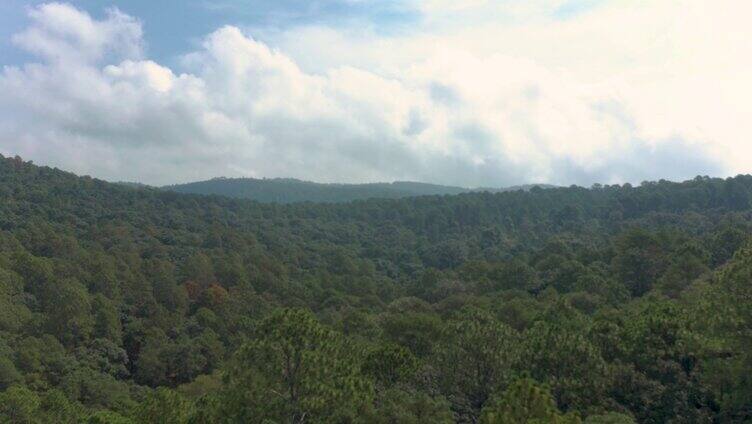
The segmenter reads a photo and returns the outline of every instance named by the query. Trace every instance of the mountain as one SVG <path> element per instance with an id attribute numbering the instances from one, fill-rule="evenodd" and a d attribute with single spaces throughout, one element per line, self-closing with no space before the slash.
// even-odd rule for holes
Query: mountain
<path id="1" fill-rule="evenodd" d="M 723 179 L 702 177 L 680 183 L 664 182 L 492 193 L 485 192 L 334 203 L 269 204 L 217 196 L 203 196 L 116 184 L 0 156 L 0 422 L 44 423 L 247 422 L 460 422 L 549 422 L 572 423 L 743 422 L 750 421 L 752 358 L 748 335 L 752 333 L 752 175 Z"/>
<path id="2" fill-rule="evenodd" d="M 216 178 L 211 180 L 161 187 L 166 190 L 182 193 L 213 195 L 250 199 L 265 203 L 281 203 L 314 202 L 337 203 L 375 198 L 388 199 L 433 195 L 453 195 L 477 191 L 500 192 L 514 190 L 527 190 L 535 186 L 546 188 L 554 187 L 549 185 L 528 185 L 497 189 L 491 188 L 472 189 L 415 182 L 400 181 L 389 183 L 346 184 L 325 184 L 286 178 L 261 179 L 247 178 Z"/>

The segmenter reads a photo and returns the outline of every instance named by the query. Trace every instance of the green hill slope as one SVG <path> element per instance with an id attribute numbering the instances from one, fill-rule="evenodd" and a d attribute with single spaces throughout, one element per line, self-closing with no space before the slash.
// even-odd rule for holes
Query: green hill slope
<path id="1" fill-rule="evenodd" d="M 752 272 L 752 177 L 647 183 L 640 186 L 609 186 L 359 200 L 344 204 L 299 203 L 286 205 L 122 186 L 0 156 L 0 422 L 484 422 L 694 422 L 743 422 L 750 419 L 752 359 L 748 335 L 752 330 L 750 279 Z"/>
<path id="2" fill-rule="evenodd" d="M 476 191 L 498 192 L 521 189 L 526 191 L 534 185 L 518 186 L 502 189 L 470 189 L 459 187 L 400 181 L 389 183 L 349 184 L 324 184 L 285 178 L 264 179 L 242 178 L 218 178 L 210 180 L 162 187 L 166 190 L 182 193 L 216 195 L 254 200 L 266 203 L 320 202 L 337 203 L 374 198 L 391 199 L 431 195 L 451 195 Z M 541 187 L 551 187 L 542 184 Z"/>

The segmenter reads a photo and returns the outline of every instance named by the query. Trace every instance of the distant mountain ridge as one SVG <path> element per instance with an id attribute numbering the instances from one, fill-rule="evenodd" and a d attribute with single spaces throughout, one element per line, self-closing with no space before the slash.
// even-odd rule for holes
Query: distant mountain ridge
<path id="1" fill-rule="evenodd" d="M 228 178 L 220 177 L 209 180 L 160 187 L 164 190 L 192 194 L 215 195 L 237 198 L 250 199 L 265 203 L 290 203 L 305 202 L 338 203 L 375 198 L 392 199 L 432 195 L 453 195 L 474 192 L 499 192 L 519 190 L 528 190 L 534 187 L 552 188 L 552 185 L 538 184 L 523 185 L 503 188 L 468 188 L 407 181 L 397 181 L 390 183 L 367 183 L 361 184 L 319 183 L 289 178 L 271 178 L 267 179 L 245 178 Z"/>

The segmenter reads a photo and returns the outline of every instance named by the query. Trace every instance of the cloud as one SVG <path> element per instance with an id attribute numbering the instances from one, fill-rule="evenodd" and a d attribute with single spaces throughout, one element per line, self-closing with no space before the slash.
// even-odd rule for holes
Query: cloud
<path id="1" fill-rule="evenodd" d="M 694 116 L 692 108 L 680 104 L 669 126 L 650 114 L 657 109 L 643 99 L 663 100 L 659 81 L 672 83 L 665 89 L 678 96 L 687 82 L 678 77 L 633 84 L 674 70 L 653 62 L 664 47 L 638 49 L 627 42 L 620 54 L 648 55 L 641 63 L 610 67 L 618 59 L 589 56 L 582 45 L 560 46 L 564 52 L 546 52 L 545 44 L 556 38 L 582 44 L 603 25 L 589 15 L 533 27 L 479 27 L 467 30 L 382 37 L 368 31 L 307 26 L 278 33 L 263 42 L 234 26 L 225 26 L 207 35 L 199 48 L 184 55 L 179 68 L 170 68 L 144 57 L 141 22 L 113 8 L 100 21 L 69 5 L 53 3 L 31 9 L 31 26 L 13 38 L 18 46 L 38 56 L 38 63 L 3 68 L 0 78 L 0 151 L 78 172 L 110 179 L 163 184 L 221 176 L 286 176 L 322 181 L 416 180 L 470 186 L 502 186 L 529 182 L 578 183 L 637 181 L 660 178 L 678 179 L 727 172 L 729 160 L 709 142 L 711 134 L 722 134 L 726 124 L 697 119 L 688 131 L 683 116 Z M 620 38 L 598 39 L 587 41 L 600 54 Z M 620 10 L 598 8 L 599 18 L 615 19 Z M 682 67 L 688 59 L 678 54 L 675 59 Z M 648 12 L 638 9 L 635 20 L 644 18 Z M 633 37 L 639 44 L 654 34 Z M 713 75 L 723 75 L 727 68 L 719 66 Z M 664 43 L 685 39 L 683 33 Z M 486 37 L 502 37 L 491 44 Z"/>
<path id="2" fill-rule="evenodd" d="M 30 27 L 12 37 L 13 42 L 30 52 L 37 54 L 50 61 L 88 62 L 101 60 L 108 54 L 112 54 L 113 58 L 140 57 L 142 49 L 142 33 L 141 24 L 135 19 L 122 13 L 116 9 L 107 10 L 105 19 L 101 21 L 94 20 L 88 15 L 66 4 L 60 3 L 48 3 L 29 10 L 29 17 L 32 22 Z"/>

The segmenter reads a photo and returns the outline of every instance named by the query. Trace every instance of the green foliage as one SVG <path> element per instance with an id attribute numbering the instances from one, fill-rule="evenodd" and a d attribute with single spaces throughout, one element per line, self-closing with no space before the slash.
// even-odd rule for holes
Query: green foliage
<path id="1" fill-rule="evenodd" d="M 371 416 L 364 416 L 366 422 L 381 424 L 416 424 L 429 423 L 446 424 L 455 422 L 454 417 L 447 402 L 442 398 L 433 398 L 424 393 L 395 388 L 389 390 L 377 399 L 378 406 Z"/>
<path id="2" fill-rule="evenodd" d="M 217 423 L 236 422 L 578 422 L 577 414 L 593 422 L 743 422 L 752 420 L 752 316 L 751 177 L 646 183 L 642 185 L 579 187 L 357 201 L 346 204 L 270 204 L 120 186 L 0 156 L 0 422 L 126 423 L 145 422 Z M 389 189 L 428 189 L 399 184 Z M 276 200 L 292 201 L 300 192 Z"/>
<path id="3" fill-rule="evenodd" d="M 541 424 L 545 423 L 558 424 L 576 424 L 582 422 L 576 413 L 562 414 L 558 409 L 554 400 L 546 386 L 541 386 L 533 380 L 528 378 L 524 378 L 517 381 L 504 391 L 498 399 L 484 409 L 481 422 L 485 424 Z"/>
<path id="4" fill-rule="evenodd" d="M 705 308 L 697 310 L 705 322 L 704 330 L 708 333 L 706 348 L 707 363 L 703 377 L 711 386 L 724 410 L 723 419 L 738 421 L 752 420 L 752 353 L 752 279 L 752 245 L 748 244 L 737 252 L 725 268 L 719 273 L 716 285 L 710 293 L 710 302 L 704 304 Z M 723 310 L 723 314 L 716 313 Z"/>
<path id="5" fill-rule="evenodd" d="M 2 422 L 7 422 L 13 424 L 24 424 L 39 423 L 40 419 L 39 415 L 40 399 L 35 393 L 24 387 L 20 386 L 12 386 L 0 394 L 0 416 Z"/>
<path id="6" fill-rule="evenodd" d="M 0 357 L 0 390 L 4 390 L 14 384 L 22 381 L 23 377 L 21 373 L 16 369 L 15 365 L 11 359 L 4 355 Z"/>
<path id="7" fill-rule="evenodd" d="M 699 383 L 696 360 L 697 354 L 688 343 L 687 322 L 689 318 L 683 308 L 676 303 L 661 299 L 645 299 L 634 305 L 623 325 L 619 338 L 618 356 L 623 363 L 631 364 L 629 368 L 619 367 L 615 380 L 623 382 L 613 388 L 613 395 L 632 411 L 638 420 L 655 422 L 668 421 L 677 417 L 693 422 L 707 422 L 713 405 L 705 387 Z"/>
<path id="8" fill-rule="evenodd" d="M 664 252 L 659 239 L 655 235 L 640 229 L 633 229 L 621 236 L 616 242 L 616 255 L 613 259 L 613 267 L 617 276 L 630 291 L 633 296 L 639 296 L 647 293 L 665 268 Z"/>
<path id="9" fill-rule="evenodd" d="M 585 424 L 635 424 L 635 420 L 628 415 L 623 414 L 619 413 L 612 412 L 604 414 L 592 415 L 586 418 L 583 422 Z"/>
<path id="10" fill-rule="evenodd" d="M 134 421 L 117 413 L 110 411 L 97 411 L 88 416 L 84 422 L 87 424 L 135 424 Z"/>
<path id="11" fill-rule="evenodd" d="M 0 267 L 0 331 L 17 332 L 21 330 L 28 321 L 32 318 L 32 314 L 25 302 L 24 295 L 24 286 L 21 277 L 13 271 L 7 270 Z"/>
<path id="12" fill-rule="evenodd" d="M 115 303 L 101 294 L 96 294 L 92 299 L 91 305 L 93 322 L 93 337 L 110 340 L 120 344 L 122 341 L 122 331 L 119 313 Z"/>
<path id="13" fill-rule="evenodd" d="M 433 350 L 434 345 L 441 336 L 441 321 L 438 316 L 432 313 L 418 312 L 406 312 L 388 314 L 384 319 L 383 326 L 384 335 L 389 340 L 407 348 L 418 357 L 423 358 L 429 355 Z"/>
<path id="14" fill-rule="evenodd" d="M 137 422 L 160 424 L 181 424 L 186 422 L 191 412 L 191 404 L 177 392 L 164 388 L 160 388 L 146 395 L 148 396 L 136 406 L 133 416 Z"/>
<path id="15" fill-rule="evenodd" d="M 44 393 L 38 394 L 22 386 L 15 385 L 0 393 L 0 422 L 12 424 L 50 423 L 71 424 L 78 423 L 84 415 L 84 409 L 81 405 L 70 401 L 60 390 L 51 390 Z"/>
<path id="16" fill-rule="evenodd" d="M 485 312 L 477 310 L 464 310 L 448 323 L 446 335 L 432 362 L 441 372 L 439 386 L 447 398 L 451 400 L 453 410 L 460 416 L 474 422 L 492 393 L 507 384 L 511 378 L 511 373 L 519 360 L 519 336 L 515 331 Z"/>
<path id="17" fill-rule="evenodd" d="M 85 413 L 85 408 L 80 403 L 71 401 L 61 390 L 53 389 L 47 392 L 42 396 L 40 408 L 41 410 L 40 415 L 42 422 L 54 422 L 62 424 L 75 424 L 80 422 Z"/>
<path id="18" fill-rule="evenodd" d="M 416 373 L 419 364 L 417 358 L 406 348 L 398 345 L 386 344 L 382 344 L 367 353 L 363 361 L 362 369 L 364 373 L 375 381 L 383 386 L 388 387 L 400 382 L 406 381 Z"/>
<path id="19" fill-rule="evenodd" d="M 59 386 L 68 396 L 80 402 L 88 407 L 98 409 L 105 408 L 117 410 L 122 410 L 127 408 L 133 403 L 130 398 L 127 383 L 116 379 L 110 375 L 104 374 L 90 368 L 81 367 L 70 371 L 61 379 Z"/>
<path id="20" fill-rule="evenodd" d="M 65 346 L 70 346 L 87 341 L 93 333 L 94 327 L 94 321 L 91 315 L 91 304 L 90 297 L 85 287 L 75 280 L 66 280 L 48 283 L 44 290 L 43 309 L 47 316 L 46 328 L 49 333 L 55 335 Z"/>
<path id="21" fill-rule="evenodd" d="M 590 407 L 604 405 L 608 381 L 607 366 L 598 348 L 578 329 L 568 328 L 554 318 L 547 322 L 540 322 L 523 334 L 523 338 L 521 370 L 536 380 L 544 382 L 550 386 L 559 406 L 564 410 L 584 410 Z"/>
<path id="22" fill-rule="evenodd" d="M 371 383 L 361 374 L 358 353 L 338 334 L 318 323 L 313 315 L 301 309 L 283 309 L 277 311 L 260 323 L 254 333 L 254 339 L 244 344 L 238 351 L 229 367 L 227 375 L 228 392 L 223 399 L 226 414 L 236 420 L 259 422 L 266 420 L 293 422 L 317 422 L 350 421 L 358 417 L 371 401 L 373 394 Z"/>

